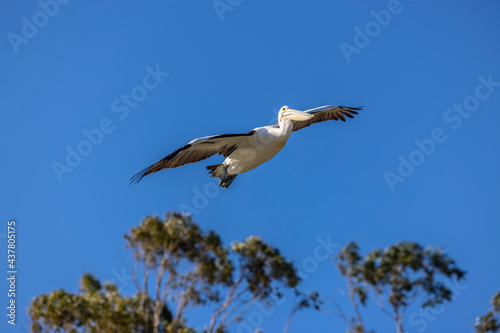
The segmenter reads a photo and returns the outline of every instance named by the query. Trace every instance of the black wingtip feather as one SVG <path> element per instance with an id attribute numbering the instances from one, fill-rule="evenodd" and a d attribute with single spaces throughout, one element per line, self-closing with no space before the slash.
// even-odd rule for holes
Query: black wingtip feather
<path id="1" fill-rule="evenodd" d="M 143 178 L 144 178 L 146 173 L 148 172 L 150 167 L 147 167 L 136 174 L 132 177 L 131 177 L 129 181 L 130 181 L 129 185 L 135 184 L 133 185 L 135 185 L 139 183 L 142 179 Z"/>

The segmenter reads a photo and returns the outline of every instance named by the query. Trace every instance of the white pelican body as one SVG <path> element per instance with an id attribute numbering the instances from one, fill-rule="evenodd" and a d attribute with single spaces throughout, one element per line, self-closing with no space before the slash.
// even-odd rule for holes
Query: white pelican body
<path id="1" fill-rule="evenodd" d="M 234 175 L 247 172 L 270 160 L 284 147 L 292 132 L 293 126 L 291 121 L 284 122 L 284 127 L 266 126 L 254 129 L 255 133 L 247 139 L 248 143 L 242 145 L 227 157 L 223 163 L 223 165 L 227 166 L 227 175 Z"/>
<path id="2" fill-rule="evenodd" d="M 326 106 L 305 111 L 294 110 L 284 105 L 278 115 L 278 123 L 271 126 L 260 127 L 244 134 L 226 134 L 199 138 L 194 140 L 152 165 L 146 168 L 131 178 L 131 183 L 138 183 L 144 176 L 166 168 L 173 168 L 187 164 L 197 162 L 216 154 L 222 155 L 226 158 L 222 164 L 206 166 L 212 176 L 220 178 L 219 187 L 228 187 L 237 175 L 247 172 L 272 159 L 285 145 L 292 132 L 305 127 L 313 123 L 332 119 L 345 121 L 345 116 L 353 118 L 352 114 L 356 114 L 362 108 L 353 108 L 338 106 Z"/>

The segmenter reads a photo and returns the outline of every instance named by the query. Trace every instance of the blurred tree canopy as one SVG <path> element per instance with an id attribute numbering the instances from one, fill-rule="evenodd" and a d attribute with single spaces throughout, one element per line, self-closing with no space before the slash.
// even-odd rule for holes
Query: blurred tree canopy
<path id="1" fill-rule="evenodd" d="M 497 332 L 500 331 L 500 291 L 498 291 L 496 295 L 492 298 L 491 302 L 492 304 L 492 308 L 486 315 L 476 318 L 476 322 L 475 327 L 477 333 Z"/>
<path id="2" fill-rule="evenodd" d="M 346 278 L 351 302 L 354 308 L 355 315 L 348 320 L 351 327 L 351 332 L 365 332 L 359 305 L 365 306 L 369 297 L 369 290 L 382 297 L 383 302 L 377 302 L 384 312 L 395 320 L 398 333 L 404 332 L 403 325 L 404 314 L 408 306 L 418 299 L 422 300 L 421 307 L 432 307 L 452 299 L 452 290 L 443 282 L 443 278 L 461 280 L 465 277 L 466 272 L 458 268 L 454 260 L 445 254 L 441 249 L 423 248 L 418 243 L 406 242 L 401 242 L 384 250 L 376 249 L 363 258 L 359 253 L 360 249 L 356 243 L 352 242 L 341 250 L 340 254 L 336 258 L 337 266 L 341 274 Z"/>
<path id="3" fill-rule="evenodd" d="M 423 248 L 418 243 L 401 242 L 384 250 L 376 249 L 362 257 L 359 246 L 352 242 L 342 249 L 334 260 L 340 273 L 347 281 L 349 299 L 354 308 L 354 315 L 347 317 L 334 299 L 336 311 L 329 310 L 318 292 L 306 294 L 298 289 L 300 281 L 296 267 L 275 248 L 256 236 L 225 246 L 217 233 L 203 230 L 187 215 L 168 213 L 164 219 L 148 215 L 139 226 L 133 228 L 125 236 L 126 246 L 133 254 L 132 275 L 137 291 L 133 296 L 122 295 L 115 284 L 101 282 L 91 274 L 84 274 L 80 283 L 81 287 L 78 293 L 71 293 L 61 289 L 35 297 L 30 304 L 31 331 L 38 333 L 47 332 L 69 332 L 206 333 L 227 333 L 231 325 L 244 319 L 245 315 L 257 301 L 264 306 L 271 305 L 287 291 L 294 292 L 295 302 L 284 328 L 286 333 L 295 312 L 308 308 L 324 311 L 339 316 L 349 323 L 348 333 L 367 333 L 360 310 L 372 299 L 395 321 L 397 333 L 403 333 L 403 319 L 408 306 L 417 302 L 423 307 L 432 307 L 452 300 L 453 294 L 447 281 L 464 279 L 465 272 L 457 267 L 456 262 L 438 248 Z M 477 318 L 475 329 L 479 333 L 499 331 L 500 292 L 492 299 L 493 309 L 484 316 Z M 209 311 L 202 328 L 190 327 L 187 313 L 191 308 L 204 305 Z"/>
<path id="4" fill-rule="evenodd" d="M 133 297 L 125 297 L 119 293 L 115 284 L 106 282 L 103 286 L 94 276 L 85 273 L 81 281 L 81 294 L 73 294 L 60 289 L 53 292 L 36 297 L 32 302 L 28 312 L 32 320 L 31 331 L 36 332 L 81 332 L 82 328 L 86 332 L 146 332 L 148 326 L 152 328 L 152 318 L 144 316 L 140 306 L 153 307 L 154 303 L 147 295 L 137 294 Z M 167 327 L 172 320 L 172 315 L 165 305 L 160 316 L 160 327 Z"/>
<path id="5" fill-rule="evenodd" d="M 121 332 L 192 333 L 194 329 L 187 326 L 185 314 L 188 307 L 212 303 L 216 305 L 212 315 L 208 320 L 204 332 L 226 332 L 229 325 L 240 320 L 255 302 L 268 303 L 277 298 L 281 298 L 285 289 L 294 290 L 296 294 L 302 294 L 296 289 L 300 281 L 295 266 L 281 255 L 279 251 L 256 236 L 248 237 L 245 241 L 232 243 L 228 248 L 224 246 L 219 236 L 213 231 L 204 231 L 186 215 L 168 213 L 163 221 L 158 216 L 148 216 L 125 236 L 127 248 L 132 250 L 134 258 L 133 278 L 138 291 L 132 298 L 120 295 L 115 284 L 109 283 L 102 284 L 89 273 L 82 277 L 80 294 L 74 294 L 61 290 L 35 297 L 28 311 L 32 321 L 31 328 L 32 332 Z"/>

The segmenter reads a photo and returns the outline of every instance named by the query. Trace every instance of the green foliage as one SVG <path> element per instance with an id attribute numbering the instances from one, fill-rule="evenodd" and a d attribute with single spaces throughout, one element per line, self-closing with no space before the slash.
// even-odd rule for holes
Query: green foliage
<path id="1" fill-rule="evenodd" d="M 127 247 L 132 249 L 138 268 L 134 276 L 140 271 L 143 276 L 141 289 L 148 290 L 149 277 L 153 275 L 155 282 L 155 301 L 165 302 L 168 297 L 177 303 L 174 319 L 174 323 L 184 320 L 185 309 L 191 305 L 195 306 L 212 302 L 220 304 L 214 312 L 207 329 L 208 332 L 221 332 L 234 321 L 239 321 L 251 305 L 257 301 L 266 301 L 272 296 L 281 297 L 280 285 L 289 288 L 295 288 L 299 281 L 295 267 L 281 255 L 279 251 L 257 237 L 249 237 L 246 241 L 233 243 L 230 248 L 224 247 L 218 235 L 212 231 L 204 231 L 188 216 L 174 213 L 167 214 L 164 221 L 157 217 L 147 217 L 140 226 L 133 228 L 129 234 L 125 236 Z"/>
<path id="2" fill-rule="evenodd" d="M 141 260 L 147 266 L 156 268 L 162 265 L 172 274 L 178 274 L 176 264 L 181 260 L 186 260 L 190 262 L 199 264 L 197 273 L 207 279 L 208 282 L 222 282 L 229 283 L 231 266 L 227 259 L 227 250 L 223 248 L 219 236 L 212 231 L 208 232 L 203 232 L 196 223 L 192 222 L 189 217 L 178 214 L 167 214 L 165 221 L 161 221 L 157 216 L 146 218 L 140 226 L 132 229 L 129 235 L 125 235 L 128 247 L 133 249 L 135 258 Z"/>
<path id="3" fill-rule="evenodd" d="M 108 283 L 102 285 L 93 275 L 87 274 L 82 277 L 80 294 L 72 294 L 62 290 L 38 296 L 32 301 L 29 311 L 33 332 L 123 332 L 192 333 L 196 331 L 186 325 L 186 311 L 189 307 L 212 303 L 217 305 L 204 330 L 208 332 L 224 333 L 233 322 L 242 320 L 243 316 L 255 302 L 269 303 L 272 298 L 281 297 L 285 287 L 295 290 L 300 280 L 292 263 L 284 258 L 277 249 L 254 236 L 242 242 L 234 242 L 229 248 L 224 246 L 219 236 L 214 231 L 204 231 L 188 216 L 170 212 L 163 221 L 158 216 L 148 216 L 125 236 L 127 248 L 132 250 L 134 261 L 133 279 L 139 292 L 131 298 L 120 294 L 114 284 Z"/>
<path id="4" fill-rule="evenodd" d="M 357 296 L 360 303 L 366 305 L 369 289 L 373 290 L 378 294 L 384 296 L 392 309 L 392 311 L 383 310 L 396 320 L 398 332 L 402 332 L 403 317 L 406 309 L 417 297 L 424 298 L 422 307 L 431 307 L 452 299 L 452 291 L 439 279 L 444 277 L 459 280 L 464 279 L 465 273 L 456 266 L 455 261 L 438 249 L 424 249 L 418 243 L 401 242 L 384 250 L 375 249 L 364 258 L 359 255 L 359 248 L 356 243 L 352 242 L 342 250 L 336 259 L 340 273 L 347 278 L 353 296 L 351 300 L 356 304 L 355 296 Z"/>
<path id="5" fill-rule="evenodd" d="M 227 248 L 215 232 L 202 230 L 189 216 L 169 212 L 163 220 L 156 216 L 148 216 L 125 236 L 127 246 L 132 252 L 134 260 L 133 278 L 138 292 L 132 296 L 121 295 L 114 283 L 102 283 L 91 274 L 83 274 L 79 293 L 73 294 L 61 289 L 34 298 L 28 311 L 31 318 L 31 330 L 36 333 L 49 332 L 116 332 L 193 333 L 197 331 L 188 326 L 186 315 L 189 307 L 212 304 L 214 309 L 203 330 L 207 333 L 227 333 L 231 324 L 243 320 L 245 314 L 256 301 L 266 305 L 283 296 L 286 289 L 294 291 L 296 302 L 285 327 L 286 332 L 294 314 L 303 309 L 327 310 L 318 293 L 305 294 L 297 289 L 300 282 L 296 267 L 275 248 L 256 236 L 252 236 L 241 242 L 234 242 Z M 438 249 L 429 248 L 425 249 L 416 243 L 401 242 L 384 250 L 377 249 L 362 257 L 359 246 L 352 241 L 336 257 L 337 268 L 347 281 L 350 299 L 355 311 L 352 317 L 345 316 L 337 303 L 338 312 L 332 314 L 339 316 L 349 323 L 351 333 L 366 333 L 359 308 L 366 305 L 374 293 L 380 295 L 389 306 L 389 311 L 383 305 L 383 311 L 395 319 L 398 332 L 403 332 L 403 317 L 408 306 L 418 299 L 423 307 L 432 307 L 452 299 L 452 292 L 444 282 L 444 278 L 462 280 L 466 274 L 456 266 L 455 261 Z M 478 333 L 495 332 L 499 331 L 500 292 L 492 299 L 493 309 L 484 316 L 479 317 L 475 326 Z"/>
<path id="6" fill-rule="evenodd" d="M 270 303 L 272 298 L 282 298 L 282 287 L 294 289 L 297 292 L 296 288 L 300 280 L 297 274 L 297 270 L 294 265 L 280 254 L 279 250 L 269 245 L 256 236 L 250 236 L 243 242 L 235 242 L 231 244 L 231 255 L 234 269 L 231 273 L 233 282 L 226 295 L 225 299 L 219 307 L 215 311 L 210 322 L 207 332 L 223 332 L 229 325 L 235 321 L 241 321 L 244 313 L 257 301 L 265 303 Z"/>
<path id="7" fill-rule="evenodd" d="M 195 305 L 203 304 L 207 301 L 219 301 L 217 291 L 210 287 L 216 284 L 230 285 L 232 281 L 232 264 L 228 257 L 228 250 L 222 246 L 221 238 L 212 231 L 203 232 L 196 223 L 192 222 L 189 217 L 179 214 L 167 214 L 165 221 L 160 220 L 157 216 L 147 218 L 137 227 L 133 228 L 129 234 L 125 235 L 127 242 L 127 247 L 132 249 L 138 264 L 143 266 L 143 274 L 147 278 L 151 272 L 156 276 L 158 292 L 161 287 L 163 279 L 168 278 L 163 286 L 171 291 L 162 291 L 165 296 L 169 294 L 176 297 L 181 297 L 180 301 L 186 306 L 191 303 Z M 147 289 L 147 281 L 144 281 L 144 289 Z M 174 295 L 174 291 L 180 291 L 180 295 Z"/>
<path id="8" fill-rule="evenodd" d="M 476 322 L 475 327 L 477 333 L 497 332 L 500 331 L 500 291 L 491 299 L 492 308 L 486 315 L 476 318 Z"/>
<path id="9" fill-rule="evenodd" d="M 266 297 L 272 292 L 271 285 L 272 281 L 279 281 L 291 288 L 295 288 L 301 279 L 297 276 L 297 271 L 291 262 L 286 261 L 284 257 L 280 254 L 279 250 L 268 245 L 259 238 L 255 236 L 251 236 L 244 242 L 234 242 L 231 247 L 233 252 L 238 254 L 238 260 L 242 273 L 248 284 L 249 290 L 255 296 L 261 294 Z"/>
<path id="10" fill-rule="evenodd" d="M 118 292 L 115 284 L 107 283 L 102 286 L 96 278 L 89 274 L 84 274 L 81 283 L 81 293 L 73 294 L 60 289 L 48 294 L 41 295 L 33 299 L 28 312 L 31 318 L 31 332 L 78 332 L 82 330 L 86 332 L 148 332 L 147 327 L 152 327 L 152 316 L 144 316 L 143 304 L 152 309 L 152 301 L 148 296 L 142 297 L 140 293 L 132 297 L 125 297 Z M 160 326 L 165 328 L 173 317 L 165 304 L 162 309 Z"/>

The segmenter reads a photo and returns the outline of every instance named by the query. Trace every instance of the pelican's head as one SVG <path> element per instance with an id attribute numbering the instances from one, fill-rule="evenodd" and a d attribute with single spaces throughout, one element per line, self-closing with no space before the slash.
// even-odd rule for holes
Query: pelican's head
<path id="1" fill-rule="evenodd" d="M 302 121 L 307 120 L 314 117 L 314 115 L 309 113 L 289 108 L 288 106 L 283 106 L 280 110 L 278 117 L 278 120 L 285 120 Z"/>

